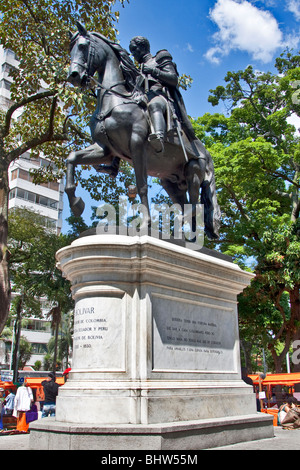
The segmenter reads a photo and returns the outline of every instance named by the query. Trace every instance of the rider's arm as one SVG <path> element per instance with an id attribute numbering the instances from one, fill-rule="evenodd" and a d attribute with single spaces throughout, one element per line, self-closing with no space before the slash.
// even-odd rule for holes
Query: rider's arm
<path id="1" fill-rule="evenodd" d="M 170 86 L 175 88 L 178 84 L 178 77 L 174 68 L 171 64 L 166 65 L 168 66 L 160 67 L 155 67 L 152 72 L 152 76 L 164 85 Z"/>
<path id="2" fill-rule="evenodd" d="M 166 50 L 161 50 L 156 54 L 155 59 L 144 64 L 144 69 L 145 73 L 150 74 L 158 81 L 163 85 L 170 87 L 177 87 L 178 83 L 178 73 L 175 64 L 173 63 L 171 54 Z"/>

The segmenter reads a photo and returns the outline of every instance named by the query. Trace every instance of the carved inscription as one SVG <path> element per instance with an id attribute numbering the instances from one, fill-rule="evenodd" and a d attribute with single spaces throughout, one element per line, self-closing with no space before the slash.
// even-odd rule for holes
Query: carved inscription
<path id="1" fill-rule="evenodd" d="M 74 315 L 73 357 L 74 368 L 94 369 L 106 371 L 123 370 L 125 358 L 124 350 L 125 346 L 124 323 L 124 311 L 122 299 L 117 297 L 99 297 L 80 299 L 76 304 Z"/>
<path id="2" fill-rule="evenodd" d="M 83 307 L 75 309 L 74 331 L 74 349 L 85 348 L 92 348 L 92 344 L 94 341 L 103 340 L 103 335 L 108 331 L 107 318 L 95 317 L 95 306 L 89 307 Z"/>
<path id="3" fill-rule="evenodd" d="M 214 349 L 222 345 L 221 341 L 216 337 L 217 331 L 217 324 L 213 322 L 206 322 L 206 321 L 175 317 L 171 317 L 168 324 L 166 326 L 167 335 L 166 336 L 167 341 L 172 342 L 167 347 L 168 350 L 172 350 L 201 352 L 220 355 L 224 352 L 220 349 Z"/>
<path id="4" fill-rule="evenodd" d="M 190 302 L 160 295 L 154 295 L 152 304 L 153 322 L 153 368 L 158 370 L 207 371 L 233 371 L 235 367 L 234 352 L 236 341 L 236 333 L 235 316 L 232 309 L 194 302 Z"/>

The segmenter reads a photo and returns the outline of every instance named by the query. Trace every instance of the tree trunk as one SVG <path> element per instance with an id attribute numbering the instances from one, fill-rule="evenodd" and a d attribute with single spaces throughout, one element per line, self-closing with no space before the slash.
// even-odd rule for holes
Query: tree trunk
<path id="1" fill-rule="evenodd" d="M 61 309 L 59 305 L 53 308 L 52 308 L 50 313 L 52 316 L 52 325 L 55 329 L 55 342 L 54 353 L 52 369 L 53 373 L 56 374 L 57 351 L 58 349 L 58 342 L 59 328 L 61 320 Z"/>
<path id="2" fill-rule="evenodd" d="M 290 298 L 291 312 L 294 317 L 296 321 L 296 326 L 295 333 L 293 339 L 293 372 L 300 372 L 300 329 L 299 325 L 300 319 L 300 304 L 299 285 L 296 285 L 290 293 Z M 300 384 L 295 384 L 295 392 L 300 392 Z"/>
<path id="3" fill-rule="evenodd" d="M 58 340 L 59 328 L 59 324 L 58 322 L 55 326 L 55 342 L 54 353 L 53 360 L 52 371 L 55 375 L 56 373 L 56 366 L 57 358 Z"/>
<path id="4" fill-rule="evenodd" d="M 10 285 L 8 261 L 9 257 L 9 253 L 7 248 L 8 232 L 8 195 L 9 191 L 8 180 L 8 168 L 3 168 L 3 164 L 0 163 L 0 333 L 2 332 L 9 314 L 10 302 Z"/>
<path id="5" fill-rule="evenodd" d="M 14 327 L 15 333 L 14 338 L 15 336 L 15 341 L 13 345 L 12 344 L 13 350 L 13 366 L 12 364 L 13 372 L 13 382 L 17 382 L 18 376 L 18 368 L 19 360 L 18 362 L 19 351 L 19 347 L 21 332 L 21 314 L 23 302 L 23 297 L 20 297 L 18 302 L 17 309 L 16 313 L 17 313 Z"/>

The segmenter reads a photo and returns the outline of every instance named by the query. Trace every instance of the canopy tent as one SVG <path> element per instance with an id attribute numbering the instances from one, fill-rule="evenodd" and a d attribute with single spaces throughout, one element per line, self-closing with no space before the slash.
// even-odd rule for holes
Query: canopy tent
<path id="1" fill-rule="evenodd" d="M 297 383 L 300 383 L 300 373 L 283 373 L 279 374 L 269 374 L 264 378 L 266 379 L 261 379 L 261 385 L 263 386 L 272 385 L 270 386 L 280 385 L 293 386 Z M 249 375 L 249 377 L 253 380 L 253 384 L 255 385 L 259 385 L 259 376 L 260 375 L 257 374 L 253 375 Z"/>
<path id="2" fill-rule="evenodd" d="M 252 379 L 253 383 L 253 385 L 258 385 L 259 383 L 259 375 L 257 374 L 253 375 L 255 374 L 251 374 L 249 375 L 248 373 L 248 377 Z"/>
<path id="3" fill-rule="evenodd" d="M 4 382 L 0 380 L 0 389 L 2 389 L 6 390 L 11 388 L 15 388 L 14 384 L 11 382 L 6 382 L 6 381 Z"/>
<path id="4" fill-rule="evenodd" d="M 26 384 L 31 388 L 37 388 L 41 387 L 41 382 L 45 380 L 48 377 L 27 377 L 29 378 L 25 378 L 25 384 Z M 5 390 L 12 388 L 13 389 L 17 388 L 18 385 L 13 383 L 14 382 L 2 381 L 0 379 L 0 388 L 4 389 Z M 65 383 L 65 381 L 64 377 L 57 377 L 55 381 L 61 386 Z"/>
<path id="5" fill-rule="evenodd" d="M 46 380 L 46 377 L 33 377 L 35 378 L 29 377 L 25 379 L 26 386 L 27 385 L 31 388 L 37 388 L 41 387 L 41 383 L 45 380 Z M 57 377 L 55 380 L 57 384 L 61 386 L 62 385 L 65 383 L 64 377 Z"/>
<path id="6" fill-rule="evenodd" d="M 265 379 L 262 381 L 263 385 L 283 385 L 292 386 L 296 384 L 296 383 L 300 383 L 300 373 L 288 373 L 284 374 L 273 374 L 267 375 Z"/>

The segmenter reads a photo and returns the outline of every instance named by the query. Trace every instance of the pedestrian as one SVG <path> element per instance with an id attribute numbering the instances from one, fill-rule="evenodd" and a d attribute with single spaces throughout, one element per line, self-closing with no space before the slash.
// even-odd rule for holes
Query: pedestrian
<path id="1" fill-rule="evenodd" d="M 64 381 L 64 383 L 66 383 L 69 377 L 69 373 L 71 370 L 71 368 L 67 368 L 63 373 Z"/>
<path id="2" fill-rule="evenodd" d="M 0 388 L 0 431 L 4 430 L 3 429 L 3 423 L 2 419 L 4 414 L 4 406 L 5 396 L 5 392 L 3 388 Z"/>
<path id="3" fill-rule="evenodd" d="M 5 415 L 7 416 L 11 416 L 13 412 L 15 399 L 16 396 L 12 389 L 9 389 L 9 393 L 6 397 L 4 403 Z"/>
<path id="4" fill-rule="evenodd" d="M 42 418 L 50 416 L 55 416 L 56 404 L 56 398 L 58 394 L 59 385 L 55 382 L 55 377 L 54 373 L 50 372 L 45 380 L 41 383 L 43 387 L 45 398 L 42 414 Z"/>
<path id="5" fill-rule="evenodd" d="M 279 409 L 278 416 L 278 424 L 282 425 L 289 411 L 297 408 L 297 399 L 294 397 L 289 397 L 287 400 L 287 402 L 281 405 Z"/>
<path id="6" fill-rule="evenodd" d="M 14 402 L 14 409 L 13 414 L 17 419 L 17 425 L 16 430 L 22 432 L 28 432 L 29 425 L 26 421 L 26 412 L 29 411 L 34 400 L 32 389 L 25 383 L 17 389 L 17 391 Z"/>

